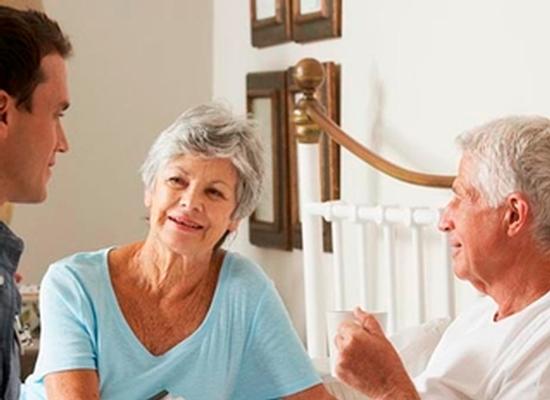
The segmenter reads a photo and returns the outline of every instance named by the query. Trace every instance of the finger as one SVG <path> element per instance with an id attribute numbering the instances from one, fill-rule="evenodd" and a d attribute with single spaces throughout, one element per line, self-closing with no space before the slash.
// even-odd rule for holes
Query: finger
<path id="1" fill-rule="evenodd" d="M 371 314 L 367 314 L 363 321 L 362 326 L 362 327 L 370 333 L 380 334 L 383 335 L 383 330 L 380 324 L 376 318 L 372 315 Z"/>
<path id="2" fill-rule="evenodd" d="M 363 330 L 362 326 L 361 326 L 354 321 L 343 321 L 339 326 L 337 330 L 337 333 L 341 335 L 351 335 L 358 332 L 363 331 Z"/>
<path id="3" fill-rule="evenodd" d="M 354 308 L 353 312 L 354 316 L 358 321 L 361 324 L 359 325 L 363 325 L 365 319 L 369 314 L 360 307 L 358 306 Z"/>

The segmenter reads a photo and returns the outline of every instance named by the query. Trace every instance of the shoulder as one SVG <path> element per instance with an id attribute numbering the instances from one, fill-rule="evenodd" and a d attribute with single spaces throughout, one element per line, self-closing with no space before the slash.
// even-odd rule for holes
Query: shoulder
<path id="1" fill-rule="evenodd" d="M 232 295 L 237 294 L 240 296 L 244 295 L 259 298 L 264 293 L 273 287 L 273 283 L 270 279 L 258 264 L 238 253 L 231 252 L 227 252 L 225 256 L 221 278 L 222 283 Z"/>
<path id="2" fill-rule="evenodd" d="M 272 284 L 272 282 L 263 270 L 258 264 L 238 253 L 232 252 L 227 252 L 224 261 L 224 268 L 228 269 L 226 271 L 227 276 L 231 281 L 243 284 L 264 286 L 267 284 Z"/>
<path id="3" fill-rule="evenodd" d="M 42 284 L 43 288 L 62 286 L 66 287 L 75 285 L 82 286 L 93 285 L 103 278 L 105 272 L 107 255 L 110 248 L 87 252 L 80 252 L 66 257 L 55 262 L 50 265 L 43 279 Z"/>

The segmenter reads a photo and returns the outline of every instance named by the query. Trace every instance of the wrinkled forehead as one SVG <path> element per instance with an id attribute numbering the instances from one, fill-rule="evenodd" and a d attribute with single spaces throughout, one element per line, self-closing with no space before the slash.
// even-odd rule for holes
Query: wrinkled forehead
<path id="1" fill-rule="evenodd" d="M 226 182 L 232 186 L 237 184 L 239 177 L 238 172 L 231 159 L 224 157 L 210 157 L 199 154 L 182 154 L 174 157 L 168 160 L 157 172 L 157 176 L 167 173 L 174 172 L 178 172 L 191 177 L 200 177 L 200 178 Z"/>
<path id="2" fill-rule="evenodd" d="M 476 181 L 476 176 L 478 169 L 478 161 L 472 155 L 468 153 L 464 153 L 461 158 L 459 162 L 458 173 L 453 183 L 453 190 L 455 190 L 456 186 L 460 186 L 463 190 L 469 191 L 470 189 L 475 190 L 474 184 Z"/>

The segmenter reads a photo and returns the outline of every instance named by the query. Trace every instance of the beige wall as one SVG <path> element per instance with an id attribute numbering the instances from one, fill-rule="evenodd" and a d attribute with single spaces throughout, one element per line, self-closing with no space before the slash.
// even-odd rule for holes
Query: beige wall
<path id="1" fill-rule="evenodd" d="M 69 62 L 69 80 L 72 104 L 64 120 L 70 144 L 70 153 L 59 156 L 46 203 L 41 205 L 16 205 L 13 219 L 14 229 L 26 240 L 26 250 L 20 263 L 26 282 L 38 282 L 50 262 L 71 253 L 136 240 L 143 236 L 145 228 L 142 188 L 138 170 L 147 150 L 157 133 L 169 124 L 185 108 L 210 99 L 212 94 L 212 6 L 210 1 L 151 0 L 44 0 L 44 6 L 49 15 L 58 20 L 73 42 L 76 54 Z"/>
<path id="2" fill-rule="evenodd" d="M 444 173 L 454 173 L 458 155 L 452 140 L 461 131 L 492 118 L 512 113 L 538 113 L 550 116 L 550 53 L 546 51 L 550 28 L 546 20 L 550 10 L 550 3 L 540 0 L 514 1 L 492 0 L 424 0 L 420 1 L 394 0 L 343 0 L 343 38 L 300 45 L 291 43 L 260 49 L 251 48 L 248 1 L 214 0 L 214 95 L 227 98 L 245 110 L 245 77 L 247 72 L 285 69 L 305 56 L 338 62 L 342 67 L 342 126 L 363 143 L 375 143 L 387 157 L 421 170 Z M 411 187 L 386 179 L 374 178 L 365 167 L 344 152 L 343 157 L 343 199 L 370 203 L 381 201 L 391 204 L 415 205 L 420 204 L 443 204 L 449 195 L 444 191 L 435 192 Z M 300 251 L 291 253 L 262 249 L 249 245 L 246 225 L 241 227 L 241 233 L 233 247 L 256 258 L 274 279 L 282 294 L 297 327 L 303 332 L 303 295 Z"/>

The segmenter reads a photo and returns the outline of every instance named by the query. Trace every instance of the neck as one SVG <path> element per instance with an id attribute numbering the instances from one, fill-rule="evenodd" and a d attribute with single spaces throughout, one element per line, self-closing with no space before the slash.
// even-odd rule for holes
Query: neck
<path id="1" fill-rule="evenodd" d="M 7 194 L 5 193 L 0 189 L 0 207 L 1 207 L 8 201 Z M 0 188 L 5 186 L 2 185 L 2 179 L 0 179 Z"/>
<path id="2" fill-rule="evenodd" d="M 503 319 L 520 311 L 531 304 L 550 291 L 550 263 L 547 259 L 532 257 L 526 259 L 521 263 L 517 263 L 517 267 L 508 269 L 502 273 L 497 282 L 492 285 L 487 285 L 487 294 L 491 296 L 498 305 L 498 312 L 495 317 L 496 320 Z"/>
<path id="3" fill-rule="evenodd" d="M 2 161 L 6 159 L 6 155 L 2 150 L 0 145 L 0 206 L 9 201 L 10 185 L 11 183 L 5 172 L 9 170 L 9 166 L 4 164 Z"/>
<path id="4" fill-rule="evenodd" d="M 138 282 L 149 290 L 157 292 L 167 292 L 174 293 L 174 288 L 178 295 L 186 295 L 194 291 L 200 284 L 208 281 L 207 277 L 215 272 L 217 264 L 220 254 L 211 252 L 207 254 L 199 255 L 185 255 L 176 253 L 149 240 L 146 240 L 143 245 L 136 249 L 131 258 L 131 265 L 135 266 L 135 270 L 138 277 Z"/>
<path id="5" fill-rule="evenodd" d="M 519 312 L 543 296 L 550 291 L 550 287 L 545 289 L 525 291 L 521 293 L 517 293 L 514 295 L 510 294 L 502 296 L 498 300 L 495 296 L 491 295 L 497 303 L 499 308 L 495 316 L 495 321 L 503 319 Z"/>

